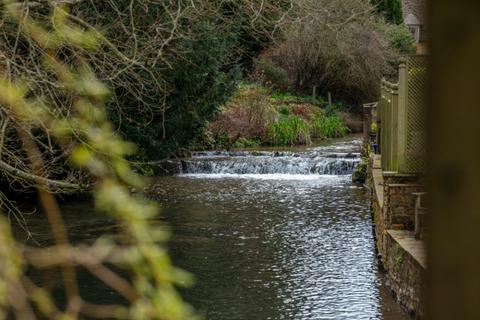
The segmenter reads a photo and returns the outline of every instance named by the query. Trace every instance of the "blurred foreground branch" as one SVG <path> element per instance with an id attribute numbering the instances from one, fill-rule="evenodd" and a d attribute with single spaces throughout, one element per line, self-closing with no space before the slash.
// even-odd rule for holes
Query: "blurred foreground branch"
<path id="1" fill-rule="evenodd" d="M 55 245 L 50 248 L 26 248 L 14 239 L 7 221 L 0 216 L 0 319 L 75 319 L 85 316 L 97 318 L 148 319 L 190 319 L 194 317 L 191 308 L 183 302 L 174 286 L 187 284 L 191 281 L 188 275 L 172 266 L 164 245 L 169 233 L 163 228 L 151 226 L 149 222 L 158 212 L 157 207 L 148 200 L 130 195 L 129 186 L 142 187 L 142 178 L 133 172 L 125 157 L 133 152 L 134 146 L 123 141 L 108 122 L 104 108 L 109 92 L 102 82 L 98 81 L 81 53 L 98 49 L 101 38 L 94 33 L 86 32 L 68 17 L 68 7 L 54 7 L 50 27 L 43 25 L 30 16 L 26 7 L 21 7 L 10 1 L 4 1 L 5 14 L 18 24 L 20 35 L 41 49 L 41 56 L 37 57 L 39 71 L 50 75 L 49 79 L 55 94 L 71 97 L 72 109 L 65 115 L 57 113 L 55 107 L 34 93 L 36 86 L 19 76 L 12 80 L 9 73 L 0 76 L 0 107 L 13 125 L 20 147 L 16 155 L 25 160 L 25 170 L 20 170 L 4 162 L 0 163 L 1 168 L 23 179 L 28 179 L 37 189 L 43 210 L 48 218 Z M 89 248 L 79 248 L 70 244 L 59 207 L 50 188 L 54 187 L 71 188 L 74 184 L 48 179 L 43 149 L 57 144 L 61 150 L 69 149 L 68 162 L 89 174 L 95 182 L 93 186 L 97 206 L 99 210 L 117 220 L 122 227 L 117 238 L 102 238 Z M 88 270 L 94 276 L 126 299 L 126 303 L 115 305 L 96 305 L 80 295 L 75 271 L 80 266 Z M 51 288 L 29 278 L 24 274 L 27 268 L 55 270 L 60 267 L 63 275 L 61 288 L 67 298 L 67 305 L 61 305 L 52 295 Z M 128 279 L 118 275 L 113 269 L 127 271 Z M 113 254 L 122 249 L 121 256 Z"/>

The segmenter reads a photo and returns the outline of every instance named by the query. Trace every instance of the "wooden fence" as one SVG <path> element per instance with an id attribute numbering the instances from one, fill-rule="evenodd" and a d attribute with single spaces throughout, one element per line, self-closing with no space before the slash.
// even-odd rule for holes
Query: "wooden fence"
<path id="1" fill-rule="evenodd" d="M 382 167 L 384 171 L 391 171 L 408 174 L 425 174 L 426 134 L 426 103 L 425 98 L 426 94 L 427 68 L 426 56 L 414 55 L 405 59 L 399 66 L 399 83 L 393 83 L 383 80 L 381 86 L 381 96 L 377 107 L 378 123 L 380 139 L 379 148 L 382 158 Z"/>

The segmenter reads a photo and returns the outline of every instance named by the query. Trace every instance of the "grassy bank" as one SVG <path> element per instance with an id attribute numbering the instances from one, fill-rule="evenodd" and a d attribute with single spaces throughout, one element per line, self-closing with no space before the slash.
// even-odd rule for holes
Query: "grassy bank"
<path id="1" fill-rule="evenodd" d="M 262 86 L 244 83 L 240 86 L 235 94 L 223 108 L 217 120 L 210 123 L 198 142 L 196 147 L 204 149 L 221 149 L 254 147 L 263 146 L 282 146 L 307 145 L 311 143 L 312 139 L 325 139 L 341 137 L 351 131 L 347 126 L 348 114 L 340 112 L 343 106 L 330 105 L 321 97 L 313 101 L 313 97 L 274 92 Z"/>

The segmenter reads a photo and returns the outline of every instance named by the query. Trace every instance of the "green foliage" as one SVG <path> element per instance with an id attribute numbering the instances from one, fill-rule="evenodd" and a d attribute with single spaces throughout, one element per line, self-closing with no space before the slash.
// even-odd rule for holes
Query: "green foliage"
<path id="1" fill-rule="evenodd" d="M 325 115 L 329 116 L 332 115 L 336 114 L 338 110 L 337 111 L 337 106 L 335 104 L 332 104 L 328 105 L 325 109 Z"/>
<path id="2" fill-rule="evenodd" d="M 242 69 L 251 69 L 252 59 L 272 41 L 271 35 L 278 20 L 289 7 L 289 0 L 266 0 L 258 9 L 256 4 L 249 1 L 149 1 L 145 0 L 133 1 L 120 0 L 103 2 L 99 4 L 84 0 L 75 6 L 81 16 L 87 17 L 89 24 L 105 27 L 107 38 L 121 47 L 121 54 L 136 61 L 119 67 L 120 71 L 106 72 L 103 78 L 110 79 L 118 77 L 123 81 L 112 81 L 115 97 L 109 106 L 109 116 L 125 137 L 136 142 L 140 150 L 137 157 L 151 160 L 168 157 L 188 150 L 201 133 L 208 121 L 217 115 L 219 108 L 232 94 Z"/>
<path id="3" fill-rule="evenodd" d="M 377 12 L 383 15 L 388 22 L 395 24 L 401 24 L 403 21 L 403 17 L 401 0 L 371 0 L 371 2 L 376 8 Z"/>
<path id="4" fill-rule="evenodd" d="M 240 64 L 246 75 L 253 70 L 253 61 L 261 51 L 270 46 L 275 38 L 271 36 L 278 30 L 278 22 L 283 19 L 286 12 L 291 9 L 291 0 L 267 0 L 260 2 L 256 1 L 244 0 L 229 1 L 221 0 L 211 0 L 203 2 L 214 4 L 219 12 L 221 20 L 228 21 L 228 25 L 232 26 L 232 30 L 237 34 L 238 40 L 234 59 Z"/>
<path id="5" fill-rule="evenodd" d="M 394 258 L 397 265 L 402 265 L 404 261 L 404 255 L 401 251 L 399 254 L 397 254 Z"/>
<path id="6" fill-rule="evenodd" d="M 398 25 L 391 25 L 385 26 L 385 33 L 386 39 L 391 47 L 395 49 L 401 54 L 411 54 L 415 53 L 415 49 L 414 40 L 410 32 L 406 26 L 402 24 Z"/>
<path id="7" fill-rule="evenodd" d="M 319 114 L 316 115 L 311 122 L 311 133 L 312 137 L 317 138 L 331 138 L 342 137 L 348 132 L 348 128 L 347 128 L 338 114 L 333 112 L 325 115 Z"/>
<path id="8" fill-rule="evenodd" d="M 290 115 L 291 112 L 289 106 L 285 105 L 281 105 L 279 109 L 279 113 L 282 115 L 286 116 Z"/>
<path id="9" fill-rule="evenodd" d="M 124 135 L 140 146 L 144 157 L 150 159 L 162 159 L 174 153 L 178 153 L 189 146 L 203 131 L 208 121 L 218 114 L 219 108 L 234 93 L 241 71 L 237 68 L 224 69 L 234 44 L 234 39 L 218 33 L 214 26 L 206 23 L 201 23 L 195 30 L 194 36 L 182 40 L 180 50 L 184 51 L 185 60 L 176 61 L 168 71 L 164 72 L 164 76 L 170 87 L 169 93 L 165 99 L 166 109 L 164 113 L 156 112 L 149 123 L 142 125 L 138 125 L 146 115 L 133 112 L 136 107 L 136 101 L 131 101 L 132 116 L 136 122 L 121 122 L 116 119 Z"/>
<path id="10" fill-rule="evenodd" d="M 168 152 L 168 147 L 172 145 L 177 146 L 186 146 L 197 136 L 201 133 L 207 122 L 217 115 L 221 105 L 225 103 L 234 92 L 240 73 L 238 68 L 234 68 L 227 71 L 223 71 L 223 66 L 227 61 L 233 40 L 221 35 L 215 34 L 214 26 L 207 26 L 195 41 L 185 40 L 189 51 L 188 58 L 190 63 L 179 61 L 166 76 L 167 81 L 173 86 L 173 93 L 167 97 L 166 102 L 171 108 L 166 115 L 169 121 L 166 126 L 167 135 L 165 139 L 161 140 L 159 147 L 156 151 Z M 170 152 L 175 151 L 171 148 Z"/>
<path id="11" fill-rule="evenodd" d="M 327 105 L 327 99 L 321 96 L 317 96 L 313 102 L 313 96 L 300 93 L 294 93 L 282 91 L 276 91 L 271 94 L 270 99 L 275 103 L 284 103 L 288 104 L 293 103 L 301 103 L 314 105 L 323 107 Z"/>
<path id="12" fill-rule="evenodd" d="M 355 183 L 365 183 L 367 176 L 368 167 L 369 159 L 371 151 L 370 146 L 369 144 L 364 144 L 361 151 L 361 161 L 355 168 L 352 175 L 352 181 Z"/>
<path id="13" fill-rule="evenodd" d="M 239 138 L 245 138 L 251 140 L 261 140 L 265 135 L 266 127 L 271 123 L 277 121 L 279 115 L 277 109 L 269 102 L 269 90 L 261 86 L 242 83 L 239 87 L 237 91 L 223 108 L 221 113 L 216 120 L 209 123 L 207 130 L 211 132 L 215 142 L 214 144 L 215 148 L 232 148 Z"/>
<path id="14" fill-rule="evenodd" d="M 243 137 L 240 137 L 234 144 L 234 148 L 240 148 L 238 149 L 249 148 L 255 148 L 260 146 L 261 144 L 261 142 L 257 139 L 251 139 Z"/>
<path id="15" fill-rule="evenodd" d="M 337 110 L 343 108 L 342 106 L 334 105 L 324 111 L 320 108 L 306 102 L 311 97 L 276 91 L 272 93 L 264 87 L 246 83 L 242 83 L 234 95 L 225 106 L 218 118 L 210 123 L 195 146 L 196 149 L 235 148 L 255 147 L 261 145 L 273 145 L 284 146 L 310 143 L 312 137 L 324 139 L 344 136 L 348 131 L 342 118 Z"/>
<path id="16" fill-rule="evenodd" d="M 379 14 L 375 11 L 375 7 L 396 23 L 400 23 L 402 18 L 400 0 L 377 0 L 372 2 L 361 0 L 319 0 L 315 1 L 307 0 L 297 0 L 292 15 L 296 18 L 291 20 L 287 19 L 285 30 L 286 36 L 272 47 L 262 52 L 262 57 L 271 60 L 275 66 L 285 69 L 295 91 L 311 95 L 315 86 L 317 95 L 326 96 L 330 92 L 335 101 L 345 101 L 357 108 L 367 101 L 377 99 L 379 83 L 386 72 L 393 73 L 390 61 L 396 59 L 398 55 L 398 47 L 407 48 L 406 39 L 398 38 L 404 35 L 402 29 L 400 35 L 392 34 L 392 41 L 397 48 L 388 42 L 382 28 L 390 24 L 383 19 L 379 18 Z"/>
<path id="17" fill-rule="evenodd" d="M 38 177 L 34 179 L 43 210 L 49 221 L 54 243 L 51 247 L 27 247 L 15 240 L 5 218 L 0 216 L 0 319 L 70 319 L 97 318 L 147 320 L 175 320 L 196 318 L 190 306 L 186 304 L 178 293 L 176 287 L 191 284 L 192 279 L 190 275 L 172 265 L 165 244 L 170 234 L 165 228 L 150 222 L 160 212 L 155 203 L 137 194 L 132 196 L 128 187 L 142 188 L 146 185 L 143 178 L 134 172 L 126 158 L 134 152 L 136 146 L 123 140 L 108 120 L 104 105 L 109 94 L 107 87 L 99 80 L 82 58 L 99 45 L 99 39 L 88 37 L 89 33 L 83 33 L 84 27 L 63 19 L 67 14 L 65 7 L 56 5 L 51 15 L 53 24 L 45 26 L 30 17 L 19 13 L 20 6 L 5 1 L 5 16 L 18 23 L 18 34 L 43 50 L 42 59 L 46 62 L 37 66 L 54 75 L 56 94 L 63 94 L 73 98 L 71 113 L 66 116 L 55 112 L 51 102 L 43 96 L 36 96 L 33 87 L 20 86 L 20 81 L 28 84 L 28 72 L 25 79 L 17 79 L 19 83 L 13 82 L 1 70 L 0 77 L 0 103 L 19 130 L 19 138 L 32 170 Z M 119 227 L 117 235 L 101 237 L 91 244 L 74 245 L 69 243 L 66 227 L 63 223 L 60 209 L 43 175 L 44 165 L 38 142 L 32 132 L 43 130 L 48 133 L 52 143 L 59 144 L 68 156 L 69 163 L 84 172 L 88 172 L 95 183 L 92 187 L 97 210 L 115 220 Z M 109 286 L 113 292 L 123 297 L 115 304 L 105 306 L 84 296 L 79 288 L 76 273 L 80 268 L 90 271 L 93 277 Z M 53 275 L 62 274 L 53 280 L 62 286 L 55 288 L 51 284 L 36 283 L 28 279 L 27 271 L 38 269 Z M 76 51 L 76 62 L 68 61 L 65 56 L 50 53 Z M 62 289 L 68 304 L 60 303 L 53 292 Z M 57 42 L 48 39 L 63 39 Z"/>
<path id="18" fill-rule="evenodd" d="M 355 168 L 352 175 L 352 181 L 355 183 L 365 183 L 367 175 L 367 164 L 362 162 L 363 163 L 358 164 Z"/>
<path id="19" fill-rule="evenodd" d="M 254 76 L 255 80 L 266 86 L 275 90 L 285 91 L 289 89 L 290 84 L 289 76 L 286 70 L 274 64 L 271 60 L 264 58 L 254 59 Z"/>
<path id="20" fill-rule="evenodd" d="M 309 126 L 304 120 L 297 116 L 289 116 L 283 117 L 276 123 L 271 124 L 267 129 L 267 133 L 266 138 L 269 144 L 279 146 L 288 146 L 302 144 L 309 144 L 311 141 Z"/>

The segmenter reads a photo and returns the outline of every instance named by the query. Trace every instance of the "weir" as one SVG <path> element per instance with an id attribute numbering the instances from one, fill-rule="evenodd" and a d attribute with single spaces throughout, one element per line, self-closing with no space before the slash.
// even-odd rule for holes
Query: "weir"
<path id="1" fill-rule="evenodd" d="M 249 174 L 276 174 L 309 175 L 348 175 L 352 173 L 355 167 L 359 162 L 359 155 L 351 153 L 325 153 L 321 151 L 293 152 L 258 152 L 244 151 L 242 152 L 204 152 L 194 153 L 191 159 L 182 161 L 182 174 L 232 174 L 236 175 Z"/>

